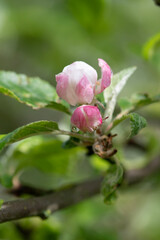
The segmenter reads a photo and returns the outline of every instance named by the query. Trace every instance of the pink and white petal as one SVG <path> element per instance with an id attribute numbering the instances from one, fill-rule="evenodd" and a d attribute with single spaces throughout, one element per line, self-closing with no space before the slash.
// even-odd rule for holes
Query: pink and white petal
<path id="1" fill-rule="evenodd" d="M 92 127 L 93 129 L 97 127 L 102 124 L 102 117 L 100 112 L 98 108 L 94 106 L 87 106 L 83 108 L 84 111 L 86 115 L 88 126 Z"/>
<path id="2" fill-rule="evenodd" d="M 77 108 L 76 109 L 73 113 L 72 117 L 71 118 L 71 123 L 81 130 L 85 132 L 87 131 L 87 124 L 85 114 L 84 114 L 82 106 L 81 106 Z"/>
<path id="3" fill-rule="evenodd" d="M 68 76 L 66 74 L 62 73 L 61 73 L 57 75 L 56 74 L 56 79 L 57 83 L 56 90 L 59 97 L 67 101 L 66 98 L 67 89 L 68 85 Z"/>
<path id="4" fill-rule="evenodd" d="M 76 95 L 78 99 L 78 102 L 82 104 L 87 103 L 88 103 L 88 104 L 92 102 L 94 95 L 92 83 L 88 80 L 86 76 L 84 75 L 78 83 L 75 90 Z"/>
<path id="5" fill-rule="evenodd" d="M 84 111 L 88 118 L 89 117 L 93 117 L 91 118 L 96 117 L 97 111 L 98 108 L 94 106 L 90 105 L 85 105 L 83 109 L 84 109 Z"/>
<path id="6" fill-rule="evenodd" d="M 84 74 L 86 76 L 91 83 L 91 84 L 95 84 L 97 80 L 97 73 L 95 69 L 88 64 L 82 61 L 77 61 L 67 66 L 63 69 L 63 72 L 67 74 L 69 76 L 70 80 L 74 82 L 76 84 L 77 84 Z"/>
<path id="7" fill-rule="evenodd" d="M 67 74 L 66 74 L 62 72 L 63 73 L 61 73 L 57 75 L 56 74 L 56 78 L 57 84 L 56 89 L 58 96 L 66 101 L 70 104 L 74 106 L 77 104 L 77 98 L 75 96 L 74 90 L 73 90 L 71 85 L 70 87 L 70 82 Z"/>
<path id="8" fill-rule="evenodd" d="M 111 81 L 112 72 L 110 66 L 102 59 L 98 59 L 99 65 L 101 68 L 101 75 L 102 73 L 101 79 L 97 81 L 97 83 L 95 87 L 95 95 L 100 93 L 103 92 L 105 88 L 106 88 L 110 85 Z"/>

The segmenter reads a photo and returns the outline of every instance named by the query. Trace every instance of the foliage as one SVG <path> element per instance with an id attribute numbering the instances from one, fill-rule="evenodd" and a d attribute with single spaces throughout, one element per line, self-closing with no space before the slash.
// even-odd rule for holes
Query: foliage
<path id="1" fill-rule="evenodd" d="M 122 122 L 127 119 L 130 119 L 130 123 L 131 129 L 130 137 L 132 137 L 138 133 L 142 128 L 146 127 L 147 124 L 146 119 L 139 115 L 140 114 L 134 113 L 129 113 L 131 114 L 118 115 L 118 116 L 113 122 L 110 126 L 109 131 L 110 131 L 115 127 Z"/>
<path id="2" fill-rule="evenodd" d="M 1 179 L 1 183 L 6 187 L 6 181 L 4 182 L 7 176 L 11 178 L 11 174 L 14 177 L 19 179 L 20 183 L 25 185 L 34 187 L 34 188 L 50 190 L 60 187 L 66 184 L 70 184 L 76 182 L 81 179 L 85 178 L 85 171 L 83 176 L 83 174 L 78 173 L 78 165 L 80 165 L 81 161 L 84 157 L 85 150 L 79 147 L 72 149 L 62 149 L 62 141 L 52 138 L 46 138 L 38 136 L 24 140 L 14 147 L 14 152 L 13 150 L 10 154 L 10 150 L 8 150 L 4 165 L 2 166 Z"/>
<path id="3" fill-rule="evenodd" d="M 59 130 L 58 125 L 56 122 L 43 121 L 39 121 L 39 122 L 32 123 L 25 126 L 21 127 L 6 135 L 0 140 L 0 149 L 4 148 L 5 145 L 13 143 L 28 137 L 35 135 L 47 133 L 52 133 L 57 130 Z"/>
<path id="4" fill-rule="evenodd" d="M 116 104 L 117 98 L 119 94 L 122 90 L 125 85 L 126 85 L 127 81 L 132 74 L 133 74 L 136 69 L 136 67 L 131 67 L 133 68 L 126 69 L 117 74 L 114 75 L 112 79 L 111 86 L 104 91 L 104 95 L 105 101 L 107 104 L 107 106 L 105 114 L 107 116 L 109 116 L 109 120 L 106 121 L 109 122 L 112 120 L 112 117 L 114 110 Z"/>
<path id="5" fill-rule="evenodd" d="M 112 202 L 116 195 L 115 192 L 118 186 L 121 182 L 123 179 L 123 169 L 122 165 L 113 165 L 115 166 L 111 166 L 108 171 L 107 171 L 103 181 L 101 191 L 104 196 L 104 201 L 105 203 L 109 203 Z"/>
<path id="6" fill-rule="evenodd" d="M 50 84 L 44 81 L 37 77 L 31 78 L 21 74 L 17 74 L 13 72 L 7 72 L 1 71 L 0 74 L 0 92 L 4 94 L 14 98 L 18 101 L 22 103 L 24 103 L 30 106 L 35 109 L 37 109 L 45 107 L 49 107 L 65 112 L 69 114 L 69 110 L 63 105 L 59 103 L 55 102 L 58 98 L 56 91 Z"/>

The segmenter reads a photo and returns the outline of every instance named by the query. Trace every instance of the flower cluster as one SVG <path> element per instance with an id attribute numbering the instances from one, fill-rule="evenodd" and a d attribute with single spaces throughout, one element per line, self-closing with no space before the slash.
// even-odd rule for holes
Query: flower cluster
<path id="1" fill-rule="evenodd" d="M 102 124 L 102 117 L 100 112 L 97 107 L 92 105 L 92 103 L 94 96 L 102 92 L 106 88 L 110 85 L 112 72 L 108 64 L 102 59 L 98 59 L 99 65 L 101 69 L 101 77 L 98 81 L 97 73 L 95 69 L 86 63 L 81 61 L 77 61 L 65 67 L 62 72 L 57 75 L 56 76 L 57 85 L 56 89 L 58 96 L 66 101 L 73 106 L 80 104 L 81 106 L 76 109 L 73 114 L 71 118 L 71 123 L 82 131 L 85 132 L 91 132 L 95 130 L 99 126 Z M 85 105 L 89 103 L 91 105 Z"/>

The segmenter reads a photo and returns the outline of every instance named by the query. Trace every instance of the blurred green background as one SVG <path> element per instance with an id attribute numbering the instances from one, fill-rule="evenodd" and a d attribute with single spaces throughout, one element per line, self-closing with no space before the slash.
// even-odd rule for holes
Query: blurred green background
<path id="1" fill-rule="evenodd" d="M 61 72 L 63 67 L 77 60 L 82 60 L 93 66 L 101 74 L 96 59 L 101 58 L 107 61 L 114 73 L 131 66 L 137 66 L 137 70 L 121 94 L 128 97 L 135 92 L 147 92 L 153 95 L 160 93 L 160 36 L 160 8 L 156 6 L 152 0 L 54 0 L 0 0 L 0 69 L 13 71 L 31 76 L 38 76 L 48 81 L 55 86 L 55 74 Z M 160 240 L 160 212 L 159 208 L 160 194 L 158 182 L 156 178 L 121 193 L 114 206 L 105 206 L 101 197 L 97 197 L 73 207 L 55 214 L 48 221 L 42 221 L 37 218 L 30 220 L 25 220 L 13 223 L 7 223 L 0 225 L 0 239 L 15 240 L 24 239 L 39 240 L 43 239 L 48 240 L 54 239 L 61 240 L 119 240 L 123 239 L 150 240 Z M 45 119 L 63 122 L 64 115 L 48 109 L 34 110 L 7 97 L 0 95 L 0 134 L 6 133 L 22 125 L 32 121 Z M 147 108 L 143 112 L 151 127 L 159 124 L 160 118 L 159 103 Z"/>

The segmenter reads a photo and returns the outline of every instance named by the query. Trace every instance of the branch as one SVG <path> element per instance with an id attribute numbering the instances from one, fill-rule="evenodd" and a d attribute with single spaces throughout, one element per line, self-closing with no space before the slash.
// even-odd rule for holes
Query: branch
<path id="1" fill-rule="evenodd" d="M 84 182 L 71 187 L 71 188 L 58 191 L 54 193 L 39 197 L 35 197 L 27 199 L 21 200 L 17 200 L 5 202 L 2 206 L 0 210 L 0 223 L 12 220 L 24 218 L 26 217 L 37 216 L 44 218 L 47 213 L 51 213 L 66 207 L 77 203 L 87 198 L 91 197 L 100 192 L 100 188 L 102 180 L 103 180 L 102 176 L 99 178 Z"/>
<path id="2" fill-rule="evenodd" d="M 56 211 L 66 207 L 70 206 L 88 198 L 100 193 L 101 184 L 103 177 L 101 176 L 96 179 L 91 180 L 78 184 L 67 189 L 65 189 L 43 196 L 37 197 L 33 197 L 28 199 L 9 201 L 3 204 L 0 210 L 0 223 L 8 221 L 15 220 L 27 217 L 38 216 L 44 219 L 50 214 Z M 156 172 L 160 169 L 160 156 L 158 156 L 145 167 L 141 169 L 131 170 L 126 172 L 124 176 L 124 181 L 129 185 L 131 185 L 141 181 L 145 178 Z"/>

